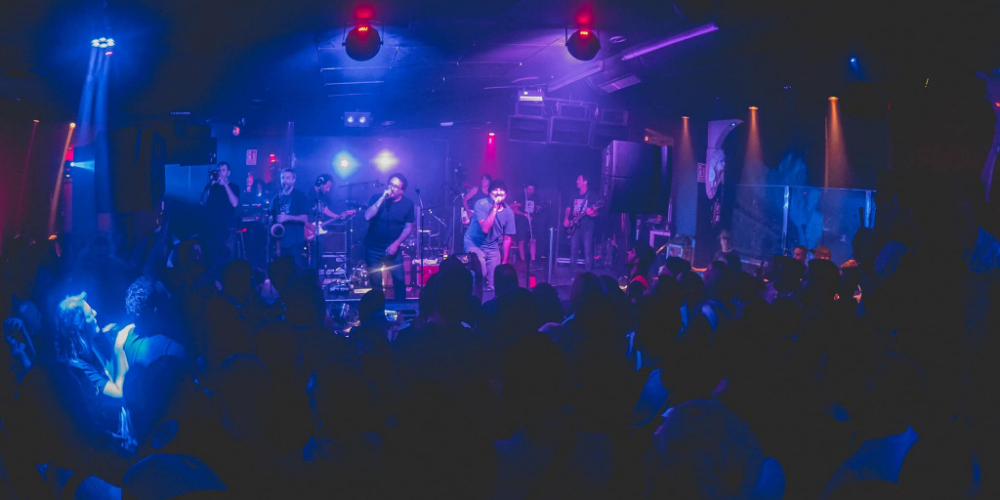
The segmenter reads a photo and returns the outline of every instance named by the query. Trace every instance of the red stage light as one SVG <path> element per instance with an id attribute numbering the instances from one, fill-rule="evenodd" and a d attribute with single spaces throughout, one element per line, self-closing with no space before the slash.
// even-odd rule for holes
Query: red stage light
<path id="1" fill-rule="evenodd" d="M 568 50 L 573 57 L 582 61 L 589 61 L 595 58 L 601 47 L 600 41 L 598 36 L 591 36 L 591 29 L 581 29 L 572 33 L 566 41 L 566 45 Z"/>
<path id="2" fill-rule="evenodd" d="M 359 32 L 367 32 L 369 28 L 368 26 L 361 26 L 357 28 Z"/>
<path id="3" fill-rule="evenodd" d="M 271 163 L 275 163 L 277 162 L 276 155 L 277 154 L 270 154 L 269 157 Z"/>
<path id="4" fill-rule="evenodd" d="M 495 135 L 495 133 L 491 132 L 489 134 L 490 137 L 494 137 Z"/>

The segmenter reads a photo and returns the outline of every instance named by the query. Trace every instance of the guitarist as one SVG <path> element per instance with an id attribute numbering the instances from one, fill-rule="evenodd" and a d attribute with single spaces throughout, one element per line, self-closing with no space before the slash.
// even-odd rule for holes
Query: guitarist
<path id="1" fill-rule="evenodd" d="M 329 210 L 333 203 L 331 193 L 333 185 L 333 180 L 331 176 L 327 174 L 321 174 L 316 180 L 312 190 L 310 190 L 307 196 L 307 200 L 312 211 L 311 216 L 314 220 L 318 213 L 321 220 L 338 219 L 341 215 Z"/>
<path id="2" fill-rule="evenodd" d="M 597 202 L 596 196 L 589 191 L 589 182 L 586 174 L 580 174 L 576 180 L 577 195 L 573 197 L 571 205 L 565 208 L 564 227 L 569 228 L 571 223 L 570 221 L 583 214 L 579 221 L 579 226 L 570 238 L 570 273 L 575 276 L 578 251 L 582 240 L 585 259 L 585 272 L 591 272 L 593 265 L 593 238 L 598 212 L 597 208 L 592 206 Z"/>
<path id="3" fill-rule="evenodd" d="M 465 195 L 462 200 L 463 215 L 462 220 L 463 226 L 468 227 L 472 219 L 474 208 L 479 200 L 490 198 L 490 184 L 494 178 L 488 174 L 484 174 L 480 180 L 480 185 L 469 190 Z"/>

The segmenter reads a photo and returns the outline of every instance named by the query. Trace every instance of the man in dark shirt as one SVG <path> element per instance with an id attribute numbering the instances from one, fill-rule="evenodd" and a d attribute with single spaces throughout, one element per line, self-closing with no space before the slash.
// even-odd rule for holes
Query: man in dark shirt
<path id="1" fill-rule="evenodd" d="M 571 220 L 580 215 L 585 214 L 580 221 L 580 225 L 571 237 L 570 254 L 570 264 L 571 274 L 575 274 L 578 250 L 582 240 L 584 249 L 585 271 L 591 272 L 593 264 L 593 236 L 597 214 L 597 210 L 593 208 L 596 198 L 589 190 L 589 182 L 586 176 L 582 174 L 575 180 L 578 194 L 573 197 L 571 206 L 565 208 L 564 226 L 569 227 Z"/>
<path id="2" fill-rule="evenodd" d="M 364 214 L 365 219 L 369 221 L 369 227 L 365 242 L 366 246 L 366 253 L 365 257 L 369 279 L 374 290 L 382 290 L 382 270 L 387 267 L 391 273 L 394 289 L 394 299 L 401 300 L 406 297 L 406 289 L 403 265 L 403 259 L 400 246 L 410 234 L 415 220 L 414 211 L 414 202 L 403 196 L 408 185 L 406 178 L 401 174 L 394 174 L 389 180 L 389 186 L 383 194 L 373 196 Z"/>
<path id="3" fill-rule="evenodd" d="M 280 255 L 289 255 L 293 257 L 297 268 L 301 269 L 307 267 L 304 255 L 304 226 L 308 221 L 309 206 L 305 196 L 301 191 L 294 188 L 296 177 L 294 170 L 286 168 L 280 172 L 281 190 L 272 203 L 272 209 L 275 215 L 275 222 L 285 225 L 284 235 L 279 241 Z"/>
<path id="4" fill-rule="evenodd" d="M 516 228 L 514 212 L 505 202 L 506 194 L 506 185 L 501 179 L 495 179 L 490 184 L 490 197 L 479 200 L 473 210 L 472 221 L 466 233 L 464 240 L 465 251 L 477 255 L 482 263 L 486 280 L 487 290 L 493 287 L 493 273 L 498 265 L 507 263 L 512 238 L 516 233 Z"/>
<path id="5" fill-rule="evenodd" d="M 227 260 L 231 255 L 233 230 L 236 222 L 236 209 L 239 205 L 240 187 L 234 183 L 230 182 L 230 168 L 228 162 L 220 162 L 217 166 L 217 170 L 212 172 L 209 183 L 204 188 L 201 199 L 201 204 L 207 206 L 206 247 L 206 252 L 210 262 L 215 263 L 221 260 Z"/>

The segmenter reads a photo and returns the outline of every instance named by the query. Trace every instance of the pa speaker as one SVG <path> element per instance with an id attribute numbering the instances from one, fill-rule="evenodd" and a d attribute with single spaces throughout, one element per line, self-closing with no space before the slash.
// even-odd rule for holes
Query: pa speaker
<path id="1" fill-rule="evenodd" d="M 614 141 L 604 149 L 602 157 L 602 194 L 612 213 L 644 214 L 656 214 L 667 215 L 669 209 L 672 175 L 672 151 L 670 147 L 662 147 L 644 143 Z"/>

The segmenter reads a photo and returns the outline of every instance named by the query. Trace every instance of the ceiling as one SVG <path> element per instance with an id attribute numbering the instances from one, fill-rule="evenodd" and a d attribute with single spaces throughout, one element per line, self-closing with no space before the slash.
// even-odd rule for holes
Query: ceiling
<path id="1" fill-rule="evenodd" d="M 985 68 L 997 41 L 994 3 L 898 10 L 887 4 L 854 1 L 818 6 L 783 0 L 756 2 L 750 8 L 742 2 L 699 0 L 654 3 L 635 0 L 604 1 L 590 7 L 576 1 L 477 0 L 473 2 L 437 0 L 388 0 L 372 7 L 386 44 L 372 61 L 356 62 L 347 57 L 340 43 L 358 5 L 345 2 L 306 0 L 296 2 L 217 0 L 107 0 L 107 7 L 93 0 L 42 0 L 11 5 L 0 24 L 0 103 L 8 109 L 67 120 L 75 115 L 86 73 L 90 38 L 108 32 L 119 42 L 112 57 L 110 95 L 113 120 L 124 121 L 161 116 L 180 109 L 201 117 L 231 120 L 255 114 L 305 122 L 334 123 L 344 110 L 371 110 L 379 122 L 422 123 L 475 120 L 477 114 L 509 102 L 516 86 L 545 85 L 575 76 L 590 66 L 569 56 L 564 45 L 565 28 L 581 13 L 590 13 L 603 46 L 596 60 L 615 61 L 615 71 L 636 74 L 643 84 L 606 95 L 584 77 L 554 93 L 560 98 L 619 101 L 622 106 L 703 111 L 719 98 L 735 106 L 770 99 L 788 85 L 823 94 L 850 83 L 883 82 L 897 75 L 920 74 L 928 63 Z M 677 34 L 709 21 L 718 23 L 720 31 L 651 53 L 621 68 L 619 53 L 641 43 Z M 845 60 L 860 53 L 865 75 L 847 74 Z"/>

